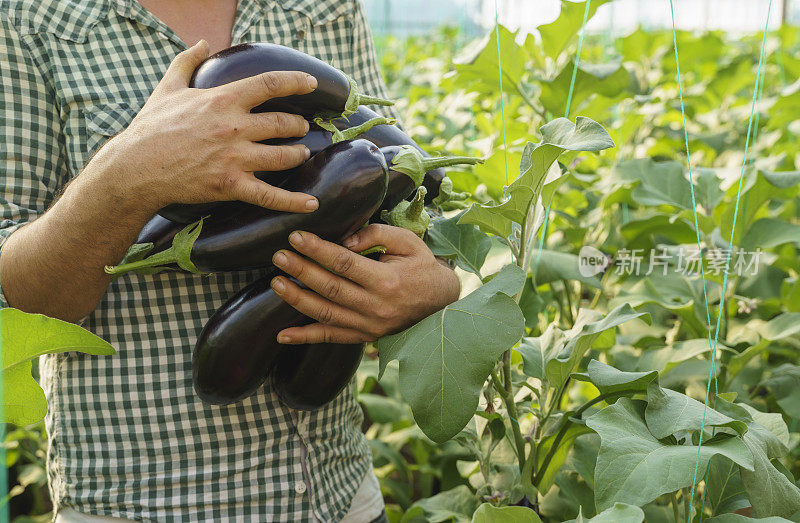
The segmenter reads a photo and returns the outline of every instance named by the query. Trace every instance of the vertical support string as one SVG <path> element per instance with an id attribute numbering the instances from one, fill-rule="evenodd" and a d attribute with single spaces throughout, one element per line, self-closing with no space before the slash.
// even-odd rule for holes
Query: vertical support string
<path id="1" fill-rule="evenodd" d="M 579 35 L 578 45 L 572 73 L 565 111 L 564 118 L 569 118 L 575 83 L 582 49 L 586 26 L 590 12 L 591 0 L 587 0 L 585 6 L 584 14 L 581 29 Z M 555 193 L 552 194 L 544 212 L 544 220 L 542 225 L 537 253 L 532 270 L 533 283 L 535 287 L 536 279 L 536 275 L 548 229 L 550 212 L 552 203 Z"/>
<path id="2" fill-rule="evenodd" d="M 505 187 L 509 186 L 508 167 L 508 158 L 504 104 L 503 78 L 501 56 L 500 33 L 498 0 L 495 0 L 495 28 L 497 49 L 499 82 L 500 88 L 500 101 L 502 125 L 503 145 L 504 149 L 505 171 Z"/>
<path id="3" fill-rule="evenodd" d="M 769 1 L 759 60 L 747 130 L 743 161 L 738 185 L 729 245 L 727 252 L 721 295 L 721 300 L 716 322 L 711 354 L 712 358 L 710 367 L 703 413 L 700 429 L 700 434 L 690 496 L 689 511 L 686 515 L 688 523 L 690 523 L 698 474 L 703 438 L 712 382 L 717 386 L 715 367 L 721 319 L 724 312 L 724 305 L 729 277 L 730 262 L 732 254 L 743 184 L 744 176 L 746 169 L 756 107 L 761 93 L 762 71 L 772 5 L 772 0 Z M 670 6 L 673 13 L 673 37 L 676 53 L 676 62 L 678 61 L 677 46 L 674 29 L 674 11 L 673 0 L 670 0 Z M 685 118 L 684 120 L 684 131 L 686 135 Z M 702 522 L 702 512 L 699 518 Z"/>

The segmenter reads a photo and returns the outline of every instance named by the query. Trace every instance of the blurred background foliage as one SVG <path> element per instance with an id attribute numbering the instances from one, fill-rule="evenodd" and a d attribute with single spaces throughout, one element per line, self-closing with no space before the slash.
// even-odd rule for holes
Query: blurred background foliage
<path id="1" fill-rule="evenodd" d="M 671 31 L 638 28 L 623 35 L 589 33 L 584 44 L 569 115 L 589 116 L 607 128 L 617 146 L 601 155 L 568 156 L 570 176 L 555 192 L 550 223 L 537 269 L 536 288 L 522 302 L 531 336 L 539 336 L 551 322 L 568 330 L 580 308 L 590 307 L 605 313 L 621 302 L 651 314 L 651 325 L 637 320 L 624 324 L 616 335 L 596 343 L 589 356 L 628 371 L 657 370 L 662 384 L 703 400 L 709 368 L 705 309 L 698 277 L 620 274 L 612 270 L 592 278 L 577 272 L 577 253 L 588 244 L 619 260 L 620 252 L 692 245 L 695 238 Z M 734 244 L 764 250 L 761 270 L 754 276 L 733 276 L 726 297 L 720 295 L 721 275 L 708 274 L 712 318 L 722 311 L 720 386 L 757 409 L 780 414 L 790 430 L 790 452 L 778 462 L 793 483 L 800 474 L 800 288 L 798 183 L 800 178 L 800 31 L 788 24 L 770 31 L 759 100 Z M 563 16 L 531 35 L 505 28 L 473 39 L 475 28 L 439 27 L 417 36 L 376 35 L 384 74 L 407 130 L 427 151 L 486 156 L 487 163 L 472 170 L 450 173 L 457 190 L 472 192 L 475 201 L 500 198 L 528 140 L 537 141 L 537 128 L 554 117 L 563 117 L 581 20 Z M 689 139 L 702 241 L 727 248 L 747 134 L 761 35 L 713 31 L 677 32 Z M 437 445 L 421 433 L 399 391 L 396 368 L 391 364 L 380 383 L 374 349 L 367 354 L 357 376 L 358 398 L 365 411 L 365 424 L 390 521 L 470 521 L 472 512 L 450 500 L 444 510 L 436 495 L 478 489 L 475 458 L 456 440 Z M 8 427 L 4 445 L 10 476 L 10 512 L 14 523 L 49 520 L 44 463 L 46 444 L 42 425 L 24 428 Z M 542 492 L 540 512 L 544 521 L 560 521 L 594 514 L 592 473 L 599 443 L 595 433 L 580 435 L 548 492 Z M 561 400 L 564 410 L 598 395 L 591 383 L 573 383 Z M 672 521 L 667 500 L 659 499 L 644 508 L 648 521 Z M 497 38 L 501 48 L 505 118 L 500 109 Z M 490 475 L 502 493 L 502 459 Z M 466 290 L 478 279 L 460 271 Z M 490 253 L 487 268 L 503 264 Z"/>

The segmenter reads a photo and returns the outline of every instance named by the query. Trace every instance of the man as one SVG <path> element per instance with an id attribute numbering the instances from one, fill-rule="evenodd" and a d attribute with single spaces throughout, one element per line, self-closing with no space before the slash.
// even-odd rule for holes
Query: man
<path id="1" fill-rule="evenodd" d="M 73 353 L 43 357 L 41 364 L 42 384 L 48 396 L 48 473 L 59 521 L 105 521 L 107 517 L 155 521 L 369 521 L 381 519 L 382 503 L 365 437 L 360 433 L 361 412 L 349 389 L 329 405 L 315 412 L 295 412 L 281 405 L 267 387 L 250 398 L 230 406 L 206 406 L 194 396 L 191 380 L 191 351 L 205 320 L 229 297 L 263 273 L 256 271 L 221 273 L 212 277 L 174 273 L 108 279 L 101 268 L 119 261 L 146 221 L 164 204 L 237 199 L 269 208 L 294 212 L 313 212 L 318 203 L 308 195 L 281 191 L 253 178 L 252 171 L 291 168 L 307 159 L 305 148 L 271 147 L 253 143 L 267 138 L 304 135 L 308 125 L 297 115 L 248 113 L 265 99 L 313 91 L 316 80 L 300 72 L 271 73 L 207 91 L 187 88 L 192 71 L 209 53 L 245 41 L 267 41 L 294 47 L 324 59 L 354 76 L 364 92 L 381 96 L 385 93 L 359 0 L 204 0 L 13 0 L 0 3 L 0 75 L 4 83 L 0 101 L 2 188 L 0 235 L 0 304 L 78 322 L 118 348 L 115 357 L 91 357 Z M 280 277 L 272 285 L 285 300 L 319 322 L 279 333 L 279 342 L 292 344 L 321 341 L 361 342 L 401 330 L 458 298 L 458 279 L 412 233 L 388 226 L 369 226 L 339 247 L 300 230 L 291 235 L 294 252 L 279 252 L 273 262 L 309 286 L 308 292 Z M 354 254 L 378 243 L 389 248 L 379 263 Z"/>

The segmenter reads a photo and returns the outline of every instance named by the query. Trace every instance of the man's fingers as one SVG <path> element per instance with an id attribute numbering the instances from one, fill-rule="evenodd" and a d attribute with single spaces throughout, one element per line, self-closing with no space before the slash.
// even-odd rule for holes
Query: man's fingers
<path id="1" fill-rule="evenodd" d="M 288 236 L 292 247 L 300 253 L 310 258 L 329 270 L 365 287 L 370 287 L 370 283 L 380 276 L 381 264 L 333 243 L 325 241 L 312 233 L 301 231 L 295 231 Z"/>
<path id="2" fill-rule="evenodd" d="M 248 122 L 247 131 L 248 138 L 254 141 L 271 139 L 276 138 L 284 138 L 303 137 L 309 132 L 309 122 L 301 116 L 287 113 L 273 112 L 275 113 L 255 113 L 247 115 Z"/>
<path id="3" fill-rule="evenodd" d="M 180 53 L 174 58 L 160 84 L 158 85 L 170 89 L 174 89 L 188 86 L 192 75 L 197 67 L 209 56 L 210 49 L 208 44 L 205 40 L 201 40 L 190 48 Z"/>
<path id="4" fill-rule="evenodd" d="M 298 166 L 307 160 L 310 156 L 310 152 L 308 148 L 303 145 L 281 146 L 266 145 L 258 143 L 250 143 L 245 149 L 243 166 L 245 170 L 254 172 L 259 171 L 267 171 L 274 172 L 287 170 Z"/>
<path id="5" fill-rule="evenodd" d="M 222 93 L 228 93 L 235 97 L 243 108 L 250 109 L 270 99 L 296 95 L 308 94 L 317 88 L 317 79 L 306 73 L 294 71 L 274 71 L 264 73 L 233 82 L 216 88 Z"/>
<path id="6" fill-rule="evenodd" d="M 272 186 L 257 179 L 252 175 L 241 173 L 223 184 L 222 199 L 227 200 L 238 200 L 273 210 L 300 213 L 307 213 L 318 209 L 318 201 L 313 196 L 303 193 L 286 191 Z"/>
<path id="7" fill-rule="evenodd" d="M 375 337 L 371 335 L 352 329 L 350 329 L 317 323 L 315 323 L 301 327 L 295 327 L 284 330 L 279 333 L 277 338 L 279 343 L 295 345 L 300 344 L 325 343 L 331 343 L 354 344 L 375 341 Z"/>
<path id="8" fill-rule="evenodd" d="M 311 290 L 303 289 L 285 277 L 279 276 L 271 280 L 271 288 L 287 303 L 299 312 L 324 324 L 353 329 L 361 329 L 366 328 L 367 320 L 355 312 L 332 302 L 320 296 Z"/>
<path id="9" fill-rule="evenodd" d="M 369 308 L 372 302 L 371 297 L 363 288 L 347 279 L 332 273 L 316 263 L 288 250 L 280 250 L 273 257 L 273 264 L 286 273 L 300 281 L 321 296 L 329 300 L 354 310 L 365 310 Z"/>
<path id="10" fill-rule="evenodd" d="M 427 247 L 424 242 L 415 234 L 407 229 L 381 224 L 371 224 L 344 241 L 342 245 L 355 252 L 361 252 L 375 246 L 382 246 L 386 248 L 386 254 L 393 255 L 412 255 Z"/>

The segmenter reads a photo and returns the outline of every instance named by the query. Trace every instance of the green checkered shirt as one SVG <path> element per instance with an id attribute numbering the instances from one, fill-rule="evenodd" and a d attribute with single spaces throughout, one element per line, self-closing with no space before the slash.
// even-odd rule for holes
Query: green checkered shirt
<path id="1" fill-rule="evenodd" d="M 93 357 L 72 353 L 41 358 L 42 382 L 50 407 L 46 420 L 49 437 L 48 468 L 53 503 L 85 513 L 157 521 L 306 521 L 314 515 L 323 522 L 341 519 L 348 511 L 353 496 L 371 466 L 371 454 L 361 428 L 362 414 L 351 387 L 328 406 L 313 412 L 297 412 L 284 407 L 267 386 L 248 399 L 229 406 L 207 406 L 196 397 L 192 389 L 191 356 L 198 333 L 215 310 L 261 272 L 224 272 L 211 277 L 173 273 L 153 276 L 127 275 L 112 282 L 99 306 L 82 324 L 117 348 L 117 356 Z M 187 47 L 174 33 L 133 0 L 0 0 L 0 166 L 0 242 L 21 226 L 41 215 L 68 181 L 79 173 L 97 148 L 128 125 L 162 77 L 174 56 Z M 232 42 L 275 42 L 315 55 L 352 75 L 365 93 L 386 96 L 360 0 L 239 0 Z M 0 306 L 8 305 L 0 292 Z"/>

